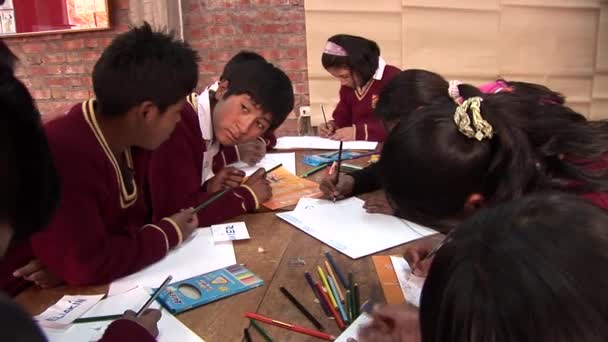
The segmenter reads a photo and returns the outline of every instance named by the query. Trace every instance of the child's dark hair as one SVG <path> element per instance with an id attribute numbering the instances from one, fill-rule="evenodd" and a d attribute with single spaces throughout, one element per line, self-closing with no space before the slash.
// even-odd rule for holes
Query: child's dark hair
<path id="1" fill-rule="evenodd" d="M 171 105 L 177 103 L 193 90 L 198 80 L 198 54 L 186 43 L 176 39 L 172 33 L 154 31 L 147 22 L 142 25 L 117 36 L 105 50 L 95 65 L 93 72 L 93 86 L 101 113 L 110 116 L 115 116 L 124 114 L 137 105 L 145 101 L 152 101 L 162 113 Z"/>
<path id="2" fill-rule="evenodd" d="M 13 69 L 17 59 L 4 43 L 0 41 L 1 60 L 0 65 L 0 120 L 0 179 L 2 191 L 0 195 L 0 221 L 6 221 L 14 227 L 14 239 L 25 239 L 48 224 L 59 201 L 59 179 L 54 166 L 48 144 L 43 130 L 39 112 L 36 108 L 34 101 L 24 84 L 14 76 Z"/>
<path id="3" fill-rule="evenodd" d="M 608 341 L 608 297 L 605 291 L 608 287 L 608 273 L 600 270 L 608 270 L 608 216 L 600 209 L 572 195 L 560 194 L 537 194 L 481 212 L 453 232 L 450 238 L 437 252 L 422 291 L 420 311 L 420 325 L 423 342 L 497 341 L 520 342 L 554 341 L 559 342 L 585 342 Z"/>
<path id="4" fill-rule="evenodd" d="M 382 179 L 389 198 L 398 209 L 401 215 L 423 224 L 434 226 L 439 229 L 448 229 L 461 220 L 466 200 L 471 194 L 480 193 L 489 204 L 514 199 L 528 193 L 548 189 L 573 192 L 598 192 L 608 190 L 608 170 L 591 170 L 589 165 L 605 157 L 608 150 L 608 121 L 588 121 L 581 115 L 562 105 L 539 102 L 536 97 L 529 97 L 508 93 L 489 95 L 475 94 L 482 96 L 481 111 L 483 118 L 492 126 L 495 133 L 492 138 L 479 141 L 460 132 L 454 121 L 454 116 L 457 106 L 453 101 L 445 100 L 421 108 L 402 118 L 398 125 L 391 131 L 384 145 L 381 158 Z"/>
<path id="5" fill-rule="evenodd" d="M 240 63 L 235 66 L 225 74 L 225 78 L 228 82 L 228 86 L 224 99 L 232 95 L 247 94 L 251 97 L 254 102 L 261 107 L 262 111 L 267 112 L 272 114 L 271 123 L 269 129 L 273 129 L 280 126 L 294 107 L 294 96 L 292 84 L 289 78 L 283 71 L 267 61 L 256 60 Z"/>
<path id="6" fill-rule="evenodd" d="M 231 73 L 231 69 L 232 69 L 237 65 L 244 62 L 253 61 L 267 61 L 264 57 L 257 53 L 252 51 L 242 50 L 233 56 L 225 65 L 223 69 L 222 73 L 220 77 L 220 81 L 224 79 L 226 74 Z"/>
<path id="7" fill-rule="evenodd" d="M 322 55 L 322 64 L 325 69 L 334 68 L 340 68 L 345 67 L 350 69 L 352 73 L 358 77 L 358 81 L 362 83 L 357 86 L 363 86 L 372 78 L 378 67 L 380 53 L 380 49 L 377 43 L 368 39 L 362 37 L 344 34 L 338 34 L 329 38 L 328 41 L 332 42 L 343 48 L 346 52 L 348 56 L 340 56 L 324 53 Z"/>
<path id="8" fill-rule="evenodd" d="M 449 84 L 443 77 L 433 72 L 417 69 L 408 69 L 401 72 L 391 79 L 387 85 L 381 90 L 374 114 L 384 122 L 393 122 L 397 121 L 403 116 L 407 115 L 422 106 L 427 106 L 441 98 L 449 100 L 448 89 Z"/>

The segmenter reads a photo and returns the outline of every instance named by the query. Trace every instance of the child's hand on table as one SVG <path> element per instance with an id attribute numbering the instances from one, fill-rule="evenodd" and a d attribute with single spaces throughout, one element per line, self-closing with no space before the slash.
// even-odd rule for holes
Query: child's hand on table
<path id="1" fill-rule="evenodd" d="M 430 268 L 433 258 L 425 259 L 435 247 L 438 244 L 442 242 L 445 236 L 441 234 L 435 234 L 420 239 L 412 243 L 407 244 L 407 246 L 404 252 L 404 257 L 412 268 L 412 272 L 415 276 L 426 277 Z"/>
<path id="2" fill-rule="evenodd" d="M 329 137 L 329 138 L 333 140 L 344 141 L 354 141 L 355 139 L 355 131 L 354 127 L 350 126 L 349 127 L 345 127 L 335 130 L 335 133 Z"/>
<path id="3" fill-rule="evenodd" d="M 161 311 L 156 309 L 148 309 L 139 317 L 137 317 L 135 311 L 127 310 L 120 319 L 130 320 L 135 322 L 144 328 L 148 333 L 154 337 L 158 336 L 159 332 L 157 324 L 161 317 Z"/>
<path id="4" fill-rule="evenodd" d="M 354 178 L 347 174 L 342 173 L 339 178 L 338 184 L 335 184 L 336 176 L 327 174 L 323 179 L 320 185 L 320 189 L 323 193 L 325 198 L 341 200 L 347 197 L 351 196 L 354 186 Z"/>
<path id="5" fill-rule="evenodd" d="M 241 185 L 245 176 L 245 172 L 241 170 L 237 169 L 233 167 L 224 167 L 213 177 L 207 181 L 207 192 L 214 193 L 220 191 L 226 188 L 233 188 L 237 187 Z"/>
<path id="6" fill-rule="evenodd" d="M 21 277 L 36 284 L 37 285 L 42 288 L 48 288 L 56 286 L 62 283 L 62 279 L 55 275 L 43 264 L 37 259 L 32 259 L 29 263 L 13 272 L 13 277 Z"/>
<path id="7" fill-rule="evenodd" d="M 334 121 L 330 121 L 326 124 L 324 123 L 319 126 L 319 135 L 324 138 L 327 138 L 334 134 L 334 133 L 336 129 Z"/>
<path id="8" fill-rule="evenodd" d="M 365 201 L 363 208 L 369 213 L 377 213 L 389 215 L 394 215 L 395 210 L 390 204 L 387 198 L 384 190 L 379 190 L 369 194 Z"/>
<path id="9" fill-rule="evenodd" d="M 261 168 L 254 173 L 249 177 L 245 184 L 250 187 L 255 194 L 260 204 L 269 200 L 272 196 L 272 189 L 270 183 L 266 177 L 266 173 L 265 169 Z"/>

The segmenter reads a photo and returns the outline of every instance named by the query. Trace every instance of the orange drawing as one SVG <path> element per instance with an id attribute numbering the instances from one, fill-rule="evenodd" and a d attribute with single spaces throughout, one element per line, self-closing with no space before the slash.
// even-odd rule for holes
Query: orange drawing
<path id="1" fill-rule="evenodd" d="M 319 185 L 314 182 L 297 176 L 292 174 L 284 168 L 280 167 L 267 176 L 271 184 L 273 195 L 271 199 L 263 204 L 266 207 L 273 210 L 297 204 L 300 198 L 305 197 L 310 197 L 317 198 L 322 196 L 322 193 L 319 189 Z"/>

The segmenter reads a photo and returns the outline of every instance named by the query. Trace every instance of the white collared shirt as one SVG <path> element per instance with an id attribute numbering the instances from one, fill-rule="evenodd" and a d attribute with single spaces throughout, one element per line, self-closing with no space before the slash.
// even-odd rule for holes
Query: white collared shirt
<path id="1" fill-rule="evenodd" d="M 202 136 L 206 145 L 206 151 L 204 152 L 201 179 L 201 185 L 214 176 L 213 167 L 213 160 L 216 154 L 219 153 L 220 147 L 219 142 L 215 141 L 214 137 L 211 107 L 209 97 L 209 91 L 211 87 L 209 87 L 197 97 L 197 111 L 199 124 Z"/>
<path id="2" fill-rule="evenodd" d="M 378 60 L 378 67 L 375 72 L 373 76 L 373 79 L 377 80 L 381 80 L 383 76 L 384 71 L 386 66 L 387 65 L 385 60 L 381 57 L 379 57 Z"/>

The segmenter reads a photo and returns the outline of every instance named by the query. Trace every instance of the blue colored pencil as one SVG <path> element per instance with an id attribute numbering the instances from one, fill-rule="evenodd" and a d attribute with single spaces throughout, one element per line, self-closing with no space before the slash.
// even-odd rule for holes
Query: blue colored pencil
<path id="1" fill-rule="evenodd" d="M 317 298 L 324 312 L 327 317 L 332 317 L 331 313 L 324 300 L 323 299 L 321 294 L 319 293 L 317 288 L 310 273 L 307 270 L 304 275 L 313 292 Z"/>
<path id="2" fill-rule="evenodd" d="M 346 278 L 338 266 L 333 257 L 329 252 L 326 252 L 325 255 L 335 272 L 337 277 L 338 277 L 344 289 L 348 289 L 349 285 L 346 279 Z"/>
<path id="3" fill-rule="evenodd" d="M 331 290 L 336 298 L 339 298 L 335 283 L 331 276 L 327 276 L 327 279 L 330 286 Z M 335 301 L 337 302 L 338 308 L 342 317 L 345 322 L 349 321 L 348 317 L 340 300 Z"/>

